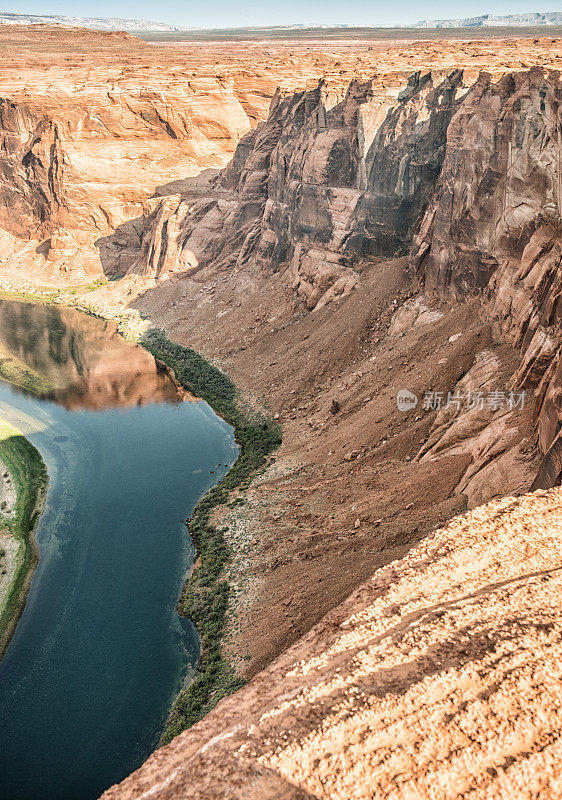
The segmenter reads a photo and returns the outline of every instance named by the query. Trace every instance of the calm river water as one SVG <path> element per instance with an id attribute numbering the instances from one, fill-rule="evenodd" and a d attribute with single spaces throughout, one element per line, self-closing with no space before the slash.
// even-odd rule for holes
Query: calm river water
<path id="1" fill-rule="evenodd" d="M 183 521 L 199 498 L 225 473 L 238 454 L 232 431 L 205 403 L 184 401 L 171 380 L 146 352 L 121 340 L 112 325 L 70 310 L 0 300 L 0 415 L 20 428 L 41 452 L 50 477 L 46 508 L 36 532 L 41 556 L 23 615 L 0 667 L 0 797 L 4 800 L 90 800 L 140 765 L 158 741 L 170 703 L 197 656 L 197 638 L 193 628 L 174 611 L 192 553 Z"/>

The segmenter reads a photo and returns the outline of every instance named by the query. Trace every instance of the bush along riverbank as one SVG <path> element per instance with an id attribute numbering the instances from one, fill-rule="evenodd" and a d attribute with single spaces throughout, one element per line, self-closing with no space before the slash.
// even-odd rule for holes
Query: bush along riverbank
<path id="1" fill-rule="evenodd" d="M 14 513 L 9 517 L 0 514 L 2 532 L 14 537 L 20 544 L 12 567 L 5 565 L 6 574 L 1 577 L 10 582 L 6 591 L 2 593 L 3 599 L 0 605 L 0 658 L 3 656 L 23 610 L 33 574 L 38 562 L 38 551 L 34 536 L 35 527 L 42 512 L 48 480 L 46 467 L 37 449 L 14 427 L 0 418 L 0 459 L 8 470 L 16 492 Z"/>
<path id="2" fill-rule="evenodd" d="M 231 491 L 248 487 L 254 473 L 265 465 L 267 456 L 281 444 L 280 428 L 269 416 L 243 409 L 237 389 L 229 378 L 195 351 L 169 341 L 162 331 L 150 330 L 138 342 L 155 357 L 172 369 L 183 387 L 204 400 L 227 422 L 233 426 L 240 450 L 238 458 L 226 476 L 199 501 L 189 521 L 189 531 L 198 556 L 197 563 L 179 605 L 180 612 L 194 622 L 201 638 L 202 652 L 196 675 L 188 687 L 179 694 L 173 706 L 167 727 L 162 738 L 162 744 L 168 743 L 179 733 L 201 719 L 225 696 L 239 688 L 244 683 L 221 652 L 221 641 L 224 633 L 230 588 L 224 573 L 230 557 L 224 529 L 210 523 L 213 509 L 227 502 Z"/>

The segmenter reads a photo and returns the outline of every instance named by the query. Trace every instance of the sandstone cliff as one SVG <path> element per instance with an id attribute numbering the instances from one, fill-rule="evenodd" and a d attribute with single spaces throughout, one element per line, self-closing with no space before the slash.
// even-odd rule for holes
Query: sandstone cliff
<path id="1" fill-rule="evenodd" d="M 274 96 L 268 119 L 242 139 L 232 161 L 219 178 L 219 186 L 228 192 L 224 197 L 204 198 L 195 204 L 178 198 L 172 250 L 176 271 L 213 264 L 216 268 L 239 266 L 253 256 L 265 270 L 276 271 L 290 266 L 293 287 L 311 309 L 318 308 L 350 291 L 358 280 L 357 269 L 362 256 L 392 256 L 406 252 L 420 216 L 435 185 L 445 153 L 445 135 L 458 103 L 457 96 L 466 91 L 461 70 L 448 75 L 437 72 L 407 77 L 403 74 L 352 82 L 321 81 L 315 89 L 304 93 Z M 160 278 L 162 261 L 154 262 L 154 250 L 145 249 L 133 271 Z M 166 211 L 167 201 L 161 201 L 161 209 L 153 219 L 157 233 L 149 230 L 150 240 L 167 235 L 171 217 Z"/>
<path id="2" fill-rule="evenodd" d="M 214 272 L 240 268 L 251 259 L 265 274 L 280 272 L 308 309 L 318 309 L 349 294 L 358 285 L 365 260 L 410 252 L 409 263 L 427 291 L 454 302 L 483 291 L 488 315 L 499 321 L 500 335 L 522 351 L 522 362 L 508 388 L 539 394 L 538 425 L 540 447 L 547 452 L 558 433 L 561 417 L 557 407 L 559 328 L 557 305 L 561 252 L 560 73 L 538 69 L 508 74 L 497 81 L 483 73 L 474 84 L 461 72 L 414 74 L 396 97 L 376 79 L 340 85 L 321 83 L 312 91 L 274 97 L 268 119 L 243 138 L 230 165 L 220 174 L 216 192 L 193 203 L 178 197 L 160 201 L 147 221 L 144 248 L 131 271 L 157 278 L 168 272 L 210 267 Z M 483 434 L 488 462 L 504 448 L 506 419 L 499 425 L 499 413 L 481 417 L 471 433 Z M 557 482 L 554 450 L 544 463 L 550 477 L 540 477 L 538 486 Z M 430 440 L 433 455 L 444 450 L 435 431 Z"/>
<path id="3" fill-rule="evenodd" d="M 551 202 L 558 177 L 556 138 L 559 72 L 541 69 L 478 76 L 468 69 L 397 72 L 354 82 L 330 77 L 305 92 L 276 94 L 268 118 L 242 139 L 232 161 L 209 190 L 150 201 L 140 252 L 127 276 L 99 298 L 134 305 L 178 339 L 221 361 L 241 386 L 266 397 L 283 423 L 285 441 L 277 466 L 251 488 L 247 510 L 229 519 L 228 543 L 241 556 L 228 574 L 234 587 L 231 651 L 241 670 L 252 675 L 391 557 L 398 557 L 436 525 L 466 506 L 473 508 L 495 497 L 527 491 L 539 473 L 547 486 L 556 483 L 554 450 L 540 466 L 549 444 L 541 432 L 546 418 L 557 436 L 557 388 L 550 357 L 559 347 L 552 324 L 533 321 L 528 333 L 516 320 L 533 316 L 533 302 L 547 321 L 557 303 L 557 211 Z M 397 412 L 396 396 L 401 388 L 415 393 L 419 403 L 409 415 Z M 501 178 L 503 151 L 511 148 L 514 169 L 508 180 Z M 431 267 L 442 248 L 448 248 L 447 271 Z M 525 407 L 509 404 L 511 392 L 527 391 Z M 429 389 L 441 397 L 442 404 L 424 404 Z M 461 398 L 482 397 L 482 404 L 468 407 Z M 454 211 L 448 211 L 448 191 L 455 191 Z M 477 159 L 466 158 L 472 135 Z M 516 277 L 529 267 L 532 284 Z M 505 208 L 502 188 L 510 185 Z M 461 400 L 447 405 L 448 394 Z"/>
<path id="4" fill-rule="evenodd" d="M 537 396 L 538 438 L 542 451 L 549 451 L 536 485 L 548 486 L 559 482 L 562 466 L 557 460 L 560 445 L 556 442 L 561 420 L 558 401 L 561 383 L 559 370 L 560 330 L 559 302 L 562 259 L 561 129 L 560 106 L 562 99 L 560 74 L 534 70 L 527 73 L 510 74 L 495 84 L 484 74 L 455 115 L 447 131 L 446 155 L 441 176 L 412 248 L 411 263 L 424 280 L 425 289 L 458 299 L 479 291 L 484 293 L 487 312 L 498 321 L 501 335 L 522 351 L 522 362 L 509 385 Z"/>
<path id="5" fill-rule="evenodd" d="M 406 247 L 410 228 L 428 179 L 439 168 L 443 153 L 438 149 L 418 153 L 418 166 L 395 163 L 378 176 L 369 167 L 375 153 L 367 152 L 382 121 L 381 136 L 390 137 L 384 152 L 393 161 L 391 140 L 396 134 L 396 152 L 410 139 L 422 142 L 415 117 L 426 114 L 432 131 L 442 125 L 454 106 L 458 77 L 441 98 L 436 86 L 457 65 L 464 68 L 464 81 L 469 86 L 483 66 L 496 75 L 524 63 L 556 66 L 561 59 L 557 49 L 537 39 L 522 46 L 514 40 L 494 44 L 451 42 L 404 45 L 383 42 L 297 43 L 160 47 L 144 43 L 128 35 L 44 26 L 19 26 L 0 31 L 2 115 L 0 133 L 6 148 L 0 157 L 0 188 L 4 209 L 0 217 L 0 265 L 5 273 L 24 275 L 38 283 L 64 281 L 82 282 L 93 277 L 121 275 L 131 269 L 159 277 L 163 265 L 138 257 L 144 230 L 143 213 L 152 213 L 154 205 L 142 206 L 147 199 L 179 192 L 182 198 L 198 190 L 201 171 L 219 169 L 227 163 L 241 138 L 267 116 L 269 103 L 279 86 L 282 93 L 303 92 L 325 76 L 318 137 L 310 125 L 318 91 L 307 92 L 299 107 L 294 99 L 278 105 L 296 111 L 292 132 L 287 129 L 272 161 L 274 187 L 259 250 L 266 256 L 271 247 L 279 258 L 285 256 L 287 210 L 297 239 L 304 238 L 302 258 L 296 240 L 295 273 L 305 295 L 317 295 L 313 274 L 319 270 L 322 286 L 341 280 L 343 294 L 355 279 L 334 257 L 349 216 L 357 206 L 359 240 L 349 242 L 349 252 L 385 253 Z M 254 245 L 257 234 L 250 220 L 270 154 L 277 144 L 271 116 L 268 133 L 244 140 L 233 162 L 257 173 L 247 187 L 241 221 L 230 205 L 217 209 L 241 238 L 243 255 Z M 329 215 L 338 231 L 328 243 L 310 229 Z M 403 112 L 395 99 L 407 86 L 418 98 Z M 199 259 L 200 243 L 196 236 L 193 255 L 186 253 L 181 266 L 191 267 Z M 390 205 L 383 182 L 402 184 Z M 301 166 L 308 177 L 305 190 L 295 190 L 290 181 L 301 181 Z M 291 155 L 298 128 L 302 163 Z M 310 205 L 310 220 L 293 208 L 302 201 Z M 361 204 L 356 204 L 356 191 L 371 185 Z M 313 188 L 327 177 L 329 190 Z M 374 225 L 382 226 L 374 242 L 370 242 Z M 203 253 L 205 262 L 223 248 Z M 427 71 L 435 70 L 435 77 L 425 84 Z M 397 116 L 385 118 L 391 106 Z M 407 83 L 417 69 L 422 75 Z M 331 117 L 323 128 L 324 113 Z"/>
<path id="6" fill-rule="evenodd" d="M 197 798 L 308 798 L 346 800 L 405 798 L 544 799 L 561 798 L 560 764 L 562 651 L 559 594 L 562 590 L 562 495 L 559 489 L 518 498 L 506 497 L 450 522 L 403 558 L 384 567 L 308 634 L 234 696 L 222 702 L 206 719 L 153 755 L 139 771 L 103 795 L 104 800 L 153 797 L 159 800 Z"/>

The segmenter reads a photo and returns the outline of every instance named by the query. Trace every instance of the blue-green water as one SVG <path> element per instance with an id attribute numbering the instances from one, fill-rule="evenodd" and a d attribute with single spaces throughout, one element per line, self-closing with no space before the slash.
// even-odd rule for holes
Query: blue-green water
<path id="1" fill-rule="evenodd" d="M 138 350 L 122 343 L 103 323 L 69 312 L 57 312 L 55 319 L 64 329 L 64 343 L 79 329 L 78 343 L 62 348 L 61 364 L 48 377 L 65 372 L 49 399 L 39 399 L 0 381 L 0 415 L 20 427 L 42 454 L 50 477 L 46 508 L 37 530 L 40 558 L 22 618 L 0 667 L 0 797 L 4 800 L 89 800 L 139 766 L 157 742 L 171 702 L 189 668 L 197 659 L 198 640 L 190 625 L 177 615 L 175 608 L 192 553 L 183 521 L 195 504 L 236 458 L 237 450 L 231 429 L 204 403 L 162 401 L 176 392 L 164 375 L 154 379 L 153 361 L 144 369 Z M 39 339 L 30 338 L 26 348 L 32 351 L 45 343 L 45 309 L 26 307 Z M 16 356 L 44 376 L 49 359 L 44 352 L 35 358 L 20 349 Z M 0 342 L 6 345 L 5 327 L 15 306 L 0 302 Z M 108 381 L 104 366 L 104 350 L 111 351 L 117 374 Z M 97 343 L 86 359 L 84 337 L 91 343 L 93 329 Z M 55 344 L 60 357 L 60 330 Z M 80 360 L 79 380 L 73 370 Z M 16 350 L 11 329 L 11 353 Z M 123 359 L 114 355 L 123 346 Z"/>

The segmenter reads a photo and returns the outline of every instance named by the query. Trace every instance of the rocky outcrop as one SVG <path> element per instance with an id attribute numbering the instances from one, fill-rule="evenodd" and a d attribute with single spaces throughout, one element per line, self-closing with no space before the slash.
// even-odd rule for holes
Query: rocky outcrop
<path id="1" fill-rule="evenodd" d="M 290 268 L 290 283 L 309 309 L 317 309 L 351 292 L 358 279 L 357 267 L 364 256 L 390 256 L 407 250 L 419 217 L 433 189 L 444 157 L 447 126 L 465 89 L 461 70 L 447 75 L 435 73 L 396 76 L 393 86 L 384 85 L 377 79 L 350 82 L 322 81 L 313 90 L 289 95 L 278 92 L 272 102 L 269 117 L 241 140 L 233 159 L 218 179 L 218 186 L 228 194 L 220 200 L 210 197 L 191 205 L 185 200 L 175 213 L 183 222 L 182 246 L 178 253 L 175 238 L 172 249 L 178 270 L 186 265 L 223 267 L 241 266 L 251 255 L 262 269 L 274 272 Z M 158 277 L 160 269 L 146 251 L 132 270 Z M 169 220 L 162 200 L 162 210 L 156 213 L 149 239 L 161 238 L 160 221 L 163 215 Z"/>
<path id="2" fill-rule="evenodd" d="M 537 397 L 538 441 L 543 452 L 562 446 L 557 438 L 562 423 L 559 302 L 561 273 L 560 73 L 537 68 L 495 79 L 483 73 L 473 85 L 461 71 L 414 73 L 394 96 L 375 79 L 343 83 L 321 81 L 315 89 L 295 94 L 276 93 L 268 119 L 243 138 L 229 166 L 220 174 L 215 193 L 194 203 L 179 198 L 162 200 L 149 217 L 142 253 L 130 271 L 157 278 L 172 271 L 191 271 L 205 266 L 217 270 L 241 268 L 250 258 L 265 273 L 285 272 L 287 282 L 308 309 L 319 310 L 354 291 L 366 260 L 403 253 L 410 247 L 410 264 L 429 295 L 435 293 L 453 303 L 480 291 L 486 299 L 485 312 L 498 321 L 498 334 L 522 351 L 522 362 L 509 383 L 489 390 L 523 390 L 530 404 Z M 500 458 L 516 473 L 523 454 L 508 447 L 504 425 L 479 416 L 479 435 L 468 448 L 474 462 L 459 490 L 473 498 L 486 497 L 490 477 Z M 547 486 L 558 481 L 560 456 L 550 453 L 548 473 L 537 485 Z M 454 429 L 464 430 L 469 420 L 462 414 Z M 436 443 L 423 457 L 430 458 L 437 452 Z"/>
<path id="3" fill-rule="evenodd" d="M 525 492 L 529 487 L 529 466 L 526 452 L 529 448 L 529 442 L 521 437 L 519 429 L 520 419 L 519 411 L 523 402 L 520 392 L 511 394 L 497 389 L 501 382 L 499 361 L 492 351 L 486 350 L 476 354 L 474 366 L 457 382 L 449 397 L 439 409 L 428 436 L 415 459 L 423 464 L 445 456 L 469 455 L 470 462 L 455 489 L 456 494 L 466 496 L 468 508 L 474 508 L 491 497 L 503 495 L 506 485 L 513 491 Z"/>
<path id="4" fill-rule="evenodd" d="M 452 120 L 447 133 L 446 157 L 435 195 L 423 219 L 411 252 L 411 263 L 423 279 L 426 290 L 460 299 L 480 290 L 487 300 L 486 309 L 497 320 L 500 334 L 522 351 L 522 363 L 510 382 L 510 388 L 520 388 L 537 399 L 538 441 L 544 453 L 556 442 L 562 420 L 560 397 L 562 374 L 559 370 L 559 350 L 562 343 L 559 306 L 562 272 L 561 116 L 562 85 L 559 74 L 538 69 L 506 76 L 496 83 L 483 74 Z M 542 468 L 538 486 L 557 484 L 561 470 L 553 466 L 556 457 L 549 453 L 547 475 Z"/>
<path id="5" fill-rule="evenodd" d="M 521 257 L 525 244 L 538 229 L 554 225 L 558 217 L 557 148 L 557 79 L 540 70 L 507 76 L 496 83 L 484 74 L 473 87 L 461 72 L 414 74 L 395 98 L 375 80 L 344 85 L 322 82 L 314 90 L 287 96 L 280 93 L 273 100 L 268 119 L 242 139 L 231 163 L 220 176 L 220 186 L 229 193 L 220 201 L 213 196 L 177 210 L 185 222 L 182 249 L 176 264 L 238 266 L 251 255 L 264 270 L 291 269 L 291 283 L 309 308 L 314 308 L 334 285 L 333 296 L 350 291 L 356 280 L 362 258 L 392 256 L 407 252 L 416 233 L 410 263 L 423 277 L 428 290 L 446 291 L 457 297 L 486 286 L 501 261 Z M 159 267 L 145 259 L 146 270 L 157 277 Z M 524 100 L 533 87 L 533 100 Z M 522 193 L 533 198 L 519 201 Z"/>
<path id="6" fill-rule="evenodd" d="M 560 598 L 562 591 L 562 495 L 559 489 L 518 498 L 504 497 L 459 518 L 429 537 L 404 558 L 383 568 L 296 644 L 234 696 L 221 702 L 203 721 L 154 754 L 139 771 L 103 795 L 104 800 L 195 798 L 323 798 L 337 800 L 369 798 L 504 799 L 560 796 L 561 675 L 562 669 Z"/>
<path id="7" fill-rule="evenodd" d="M 65 159 L 59 126 L 51 120 L 35 115 L 25 106 L 0 98 L 0 179 L 3 190 L 3 201 L 0 207 L 0 225 L 3 229 L 21 237 L 38 238 L 49 235 L 52 229 L 52 219 L 64 203 L 63 174 Z"/>

